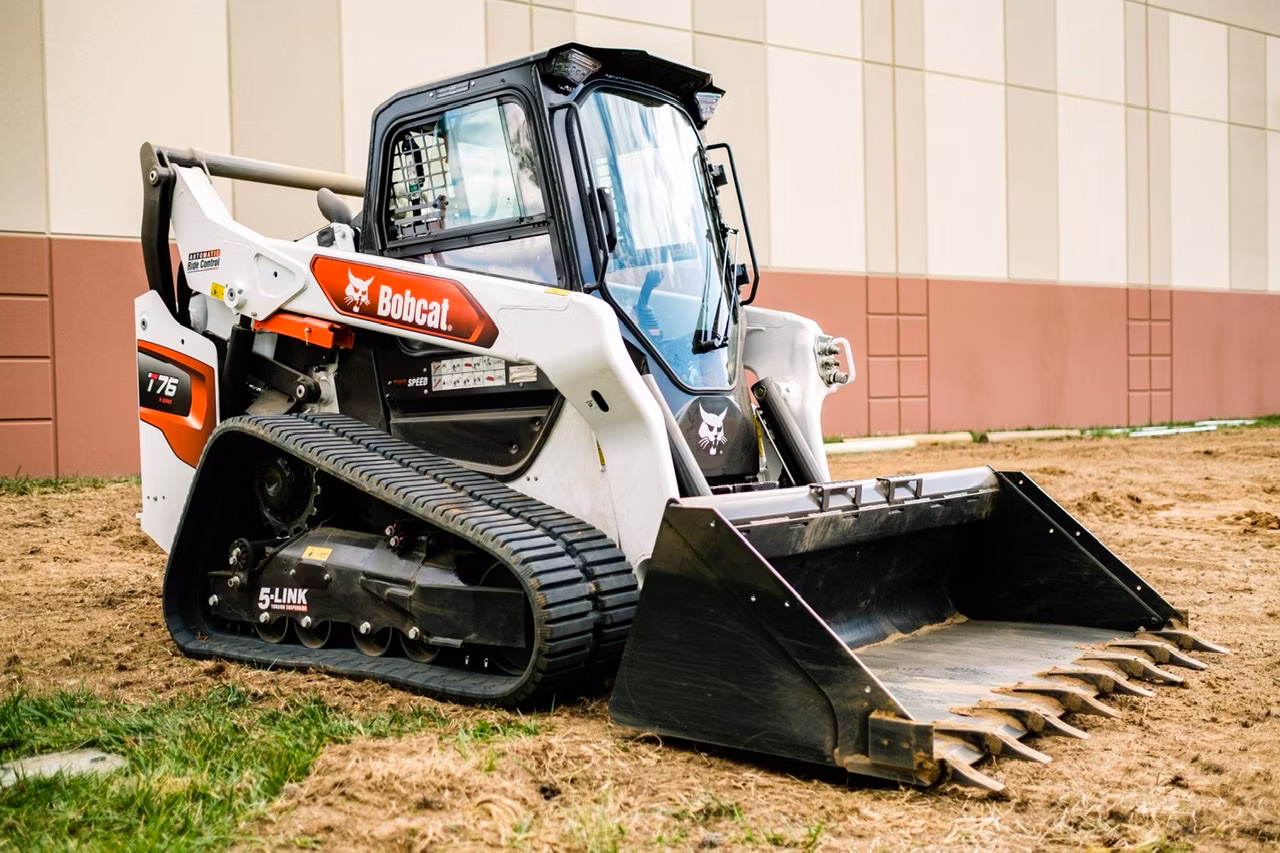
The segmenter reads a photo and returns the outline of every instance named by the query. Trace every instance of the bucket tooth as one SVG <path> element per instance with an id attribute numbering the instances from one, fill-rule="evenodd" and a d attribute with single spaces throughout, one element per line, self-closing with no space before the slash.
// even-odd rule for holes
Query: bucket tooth
<path id="1" fill-rule="evenodd" d="M 949 771 L 951 781 L 957 784 L 983 789 L 990 792 L 997 793 L 1005 790 L 1005 785 L 997 779 L 977 770 L 971 765 L 958 761 L 949 761 L 945 763 Z"/>
<path id="2" fill-rule="evenodd" d="M 966 713 L 977 716 L 993 713 L 1010 717 L 1024 727 L 1030 735 L 1043 737 L 1059 736 L 1088 739 L 1088 733 L 1065 722 L 1056 714 L 1021 705 L 994 703 L 983 703 Z"/>
<path id="3" fill-rule="evenodd" d="M 1133 651 L 1094 650 L 1084 653 L 1079 660 L 1111 663 L 1121 668 L 1130 675 L 1149 681 L 1178 686 L 1185 684 L 1183 677 L 1157 666 L 1150 658 L 1141 652 Z"/>
<path id="4" fill-rule="evenodd" d="M 1134 684 L 1122 675 L 1102 667 L 1076 666 L 1056 667 L 1038 674 L 1042 677 L 1061 677 L 1079 680 L 1090 685 L 1100 693 L 1148 697 L 1155 695 L 1152 691 Z"/>
<path id="5" fill-rule="evenodd" d="M 1222 654 L 1231 654 L 1230 649 L 1202 638 L 1198 635 L 1186 629 L 1177 628 L 1137 632 L 1139 637 L 1151 636 L 1172 642 L 1182 649 Z"/>
<path id="6" fill-rule="evenodd" d="M 969 724 L 954 722 L 935 723 L 935 732 L 939 735 L 957 738 L 990 755 L 1046 763 L 1051 761 L 1050 756 L 1026 745 L 1016 738 L 994 729 L 990 729 L 978 724 Z"/>
<path id="7" fill-rule="evenodd" d="M 1139 637 L 1111 641 L 1106 645 L 1110 648 L 1129 649 L 1141 652 L 1152 658 L 1157 663 L 1202 670 L 1207 668 L 1207 664 L 1187 654 L 1170 641 Z"/>
<path id="8" fill-rule="evenodd" d="M 1094 693 L 1084 688 L 1063 684 L 1049 684 L 1019 684 L 1007 689 L 1014 694 L 1028 694 L 1044 696 L 1060 702 L 1067 712 L 1115 718 L 1120 717 L 1120 712 L 1098 700 Z"/>

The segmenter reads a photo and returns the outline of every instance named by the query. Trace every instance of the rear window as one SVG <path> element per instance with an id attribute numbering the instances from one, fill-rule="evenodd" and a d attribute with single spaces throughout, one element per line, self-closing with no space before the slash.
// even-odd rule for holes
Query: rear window
<path id="1" fill-rule="evenodd" d="M 545 207 L 536 169 L 532 129 L 519 102 L 495 98 L 453 109 L 403 131 L 393 140 L 387 220 L 389 243 L 446 235 L 452 230 L 493 223 L 502 223 L 545 214 Z"/>

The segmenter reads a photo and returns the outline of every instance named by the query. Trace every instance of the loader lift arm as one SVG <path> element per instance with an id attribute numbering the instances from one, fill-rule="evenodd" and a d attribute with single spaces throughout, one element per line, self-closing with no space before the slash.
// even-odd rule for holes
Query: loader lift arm
<path id="1" fill-rule="evenodd" d="M 144 190 L 141 241 L 144 265 L 150 289 L 158 293 L 173 316 L 186 325 L 190 320 L 186 313 L 190 293 L 184 284 L 184 272 L 180 263 L 176 283 L 168 248 L 175 180 L 174 166 L 199 167 L 212 177 L 220 177 L 313 191 L 328 190 L 341 195 L 364 197 L 365 181 L 345 174 L 278 164 L 235 155 L 205 152 L 192 148 L 166 147 L 147 142 L 141 146 L 140 159 Z"/>

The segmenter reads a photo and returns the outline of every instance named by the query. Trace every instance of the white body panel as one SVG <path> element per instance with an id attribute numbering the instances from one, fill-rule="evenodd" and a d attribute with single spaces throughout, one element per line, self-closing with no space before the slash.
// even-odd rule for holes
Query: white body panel
<path id="1" fill-rule="evenodd" d="M 195 469 L 178 457 L 161 429 L 140 420 L 141 475 L 143 498 L 140 527 L 167 552 L 175 536 Z M 181 353 L 212 367 L 217 364 L 216 348 L 212 341 L 182 326 L 171 316 L 159 295 L 152 290 L 135 299 L 135 334 L 137 340 L 153 343 Z M 216 413 L 216 386 L 212 390 L 215 396 Z"/>
<path id="2" fill-rule="evenodd" d="M 431 270 L 461 284 L 496 324 L 498 332 L 490 347 L 475 346 L 337 311 L 311 273 L 313 258 L 324 257 L 418 275 L 425 273 L 422 264 L 343 250 L 349 239 L 324 249 L 311 240 L 293 242 L 264 237 L 234 221 L 203 171 L 177 166 L 171 219 L 182 256 L 219 250 L 214 268 L 186 270 L 188 285 L 198 294 L 226 294 L 205 313 L 212 328 L 229 328 L 228 311 L 262 320 L 279 310 L 334 321 L 359 332 L 360 328 L 448 346 L 462 352 L 534 364 L 565 398 L 566 405 L 533 465 L 510 484 L 524 493 L 584 519 L 614 538 L 637 567 L 651 554 L 665 504 L 678 494 L 662 412 L 642 381 L 626 351 L 613 310 L 603 300 L 584 294 L 458 270 Z M 820 331 L 814 322 L 789 314 L 748 307 L 747 363 L 759 376 L 771 376 L 783 385 L 790 405 L 822 465 L 821 402 L 830 390 L 818 375 L 813 348 Z M 181 474 L 143 437 L 144 485 L 151 471 L 168 491 L 189 486 L 191 469 Z M 170 542 L 174 523 L 153 513 L 156 541 Z M 154 453 L 162 462 L 145 460 Z"/>
<path id="3" fill-rule="evenodd" d="M 826 397 L 842 386 L 826 384 L 817 370 L 815 353 L 818 339 L 823 333 L 814 320 L 791 313 L 749 306 L 744 309 L 744 320 L 747 332 L 744 359 L 745 366 L 759 377 L 771 377 L 778 383 L 788 407 L 796 419 L 825 480 L 831 478 L 825 452 L 821 421 L 822 405 Z M 847 342 L 837 339 L 844 346 L 850 380 L 854 377 L 855 368 Z"/>
<path id="4" fill-rule="evenodd" d="M 647 523 L 646 519 L 631 520 L 630 515 L 635 508 L 627 501 L 624 488 L 621 503 L 615 503 L 609 475 L 608 460 L 601 464 L 602 451 L 598 449 L 596 439 L 587 423 L 573 408 L 565 407 L 560 413 L 545 443 L 526 472 L 508 484 L 521 492 L 572 514 L 588 522 L 618 541 L 620 527 Z"/>

